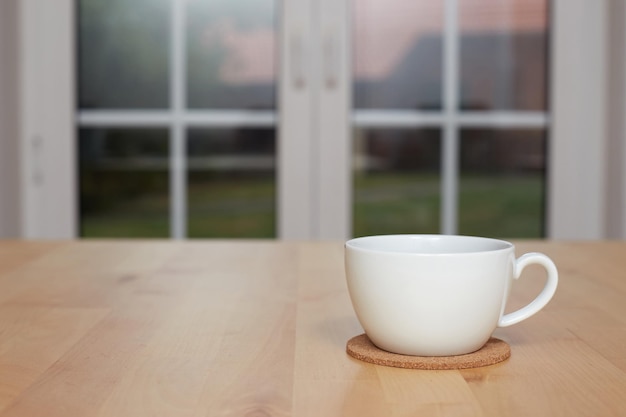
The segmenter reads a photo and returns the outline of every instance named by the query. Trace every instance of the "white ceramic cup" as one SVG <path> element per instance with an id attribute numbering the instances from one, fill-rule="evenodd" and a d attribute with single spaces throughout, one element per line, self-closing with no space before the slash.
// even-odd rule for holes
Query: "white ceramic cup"
<path id="1" fill-rule="evenodd" d="M 382 235 L 352 239 L 345 243 L 345 262 L 347 283 L 353 306 L 359 321 L 372 342 L 381 349 L 400 354 L 419 356 L 444 356 L 466 354 L 480 349 L 488 340 L 496 328 L 510 326 L 535 314 L 549 302 L 557 289 L 558 273 L 554 264 L 547 256 L 537 253 L 527 253 L 516 260 L 514 245 L 507 241 L 478 237 L 442 235 Z M 531 303 L 512 313 L 504 314 L 512 283 L 528 264 L 539 264 L 547 270 L 547 280 L 544 288 Z"/>

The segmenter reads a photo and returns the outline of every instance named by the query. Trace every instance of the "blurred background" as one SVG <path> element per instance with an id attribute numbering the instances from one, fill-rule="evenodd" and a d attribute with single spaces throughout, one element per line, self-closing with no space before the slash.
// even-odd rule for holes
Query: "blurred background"
<path id="1" fill-rule="evenodd" d="M 335 239 L 374 234 L 401 233 L 453 233 L 510 238 L 625 238 L 626 231 L 626 155 L 624 119 L 624 57 L 626 9 L 622 1 L 478 0 L 297 0 L 64 0 L 53 7 L 43 0 L 2 1 L 0 19 L 0 237 L 247 238 Z"/>

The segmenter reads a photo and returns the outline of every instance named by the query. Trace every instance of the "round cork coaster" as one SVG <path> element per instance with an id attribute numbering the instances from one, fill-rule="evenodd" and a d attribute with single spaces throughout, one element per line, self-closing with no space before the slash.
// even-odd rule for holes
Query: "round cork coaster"
<path id="1" fill-rule="evenodd" d="M 431 357 L 412 356 L 397 354 L 385 351 L 375 346 L 365 333 L 348 340 L 346 350 L 349 355 L 361 361 L 385 366 L 414 369 L 431 370 L 444 370 L 474 368 L 496 364 L 509 358 L 511 354 L 510 346 L 502 340 L 492 337 L 482 348 L 475 352 L 467 354 L 455 356 Z"/>

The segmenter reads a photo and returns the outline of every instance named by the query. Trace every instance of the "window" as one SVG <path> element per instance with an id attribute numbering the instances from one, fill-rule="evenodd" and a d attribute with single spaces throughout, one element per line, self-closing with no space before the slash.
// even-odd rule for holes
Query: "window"
<path id="1" fill-rule="evenodd" d="M 611 3 L 555 0 L 550 2 L 550 53 L 545 55 L 550 82 L 545 93 L 550 99 L 522 100 L 518 88 L 496 98 L 489 109 L 476 101 L 486 99 L 473 89 L 450 88 L 452 61 L 463 75 L 464 39 L 449 34 L 463 33 L 464 8 L 477 3 L 449 0 L 425 3 L 440 10 L 441 45 L 442 85 L 420 87 L 420 109 L 365 107 L 359 104 L 353 113 L 346 112 L 356 83 L 349 82 L 348 41 L 346 22 L 350 22 L 348 2 L 324 1 L 281 2 L 275 28 L 276 86 L 276 110 L 250 109 L 187 109 L 182 116 L 168 108 L 86 109 L 78 111 L 79 129 L 92 135 L 100 128 L 108 135 L 120 135 L 125 130 L 168 131 L 168 228 L 172 237 L 187 229 L 187 151 L 188 141 L 172 140 L 173 135 L 191 137 L 196 131 L 229 129 L 275 129 L 276 213 L 277 236 L 283 238 L 340 238 L 359 233 L 352 221 L 365 213 L 351 203 L 360 193 L 351 186 L 372 186 L 362 175 L 366 153 L 385 152 L 379 160 L 390 160 L 388 142 L 397 141 L 399 149 L 407 149 L 407 137 L 428 151 L 440 153 L 438 183 L 440 189 L 439 208 L 425 203 L 416 216 L 441 230 L 467 230 L 463 224 L 477 224 L 474 216 L 461 218 L 468 202 L 464 192 L 477 175 L 493 170 L 502 170 L 501 159 L 490 158 L 484 168 L 458 155 L 462 147 L 481 160 L 482 155 L 495 155 L 525 134 L 534 144 L 514 146 L 525 151 L 523 172 L 505 174 L 510 179 L 517 175 L 539 175 L 543 189 L 533 187 L 532 195 L 544 194 L 547 235 L 552 238 L 601 238 L 625 216 L 607 216 L 607 205 L 617 214 L 615 202 L 623 202 L 623 176 L 614 176 L 615 181 L 607 181 L 607 165 L 614 165 L 610 172 L 622 172 L 622 153 L 611 152 L 609 160 L 606 118 L 609 95 L 619 102 L 624 93 L 619 85 L 608 84 L 607 69 L 619 76 L 619 66 L 611 65 L 622 56 L 623 44 L 623 11 Z M 53 3 L 37 0 L 20 3 L 14 17 L 19 18 L 21 83 L 20 152 L 20 219 L 15 219 L 24 237 L 77 237 L 75 165 L 80 154 L 75 134 L 74 69 L 75 1 L 63 0 Z M 527 43 L 515 41 L 513 50 L 498 49 L 498 54 L 526 49 Z M 516 10 L 528 3 L 503 2 L 502 8 Z M 173 65 L 172 55 L 168 54 L 168 71 L 186 73 Z M 550 111 L 527 105 L 539 102 L 550 102 Z M 181 39 L 174 37 L 169 25 L 168 44 L 181 44 Z M 504 79 L 483 77 L 481 82 L 504 83 Z M 535 154 L 538 145 L 550 148 L 543 156 Z M 417 174 L 415 163 L 406 165 L 407 174 Z M 439 109 L 431 99 L 438 94 L 442 98 Z M 609 43 L 607 25 L 616 30 Z M 168 84 L 168 104 L 175 89 Z M 168 83 L 185 79 L 168 76 Z M 258 152 L 266 159 L 268 147 Z M 418 175 L 429 176 L 424 166 Z M 394 50 L 402 41 L 388 45 Z M 384 139 L 393 130 L 393 139 Z M 379 93 L 371 91 L 368 100 Z M 584 20 L 585 31 L 578 30 Z M 511 26 L 512 19 L 502 21 Z"/>
<path id="2" fill-rule="evenodd" d="M 547 39 L 548 5 L 546 0 L 482 0 L 437 2 L 359 0 L 354 2 L 354 157 L 355 184 L 354 233 L 360 235 L 379 233 L 454 233 L 514 237 L 539 237 L 544 235 L 544 200 L 548 122 L 547 105 Z"/>
<path id="3" fill-rule="evenodd" d="M 153 0 L 115 1 L 79 0 L 78 150 L 79 156 L 80 234 L 84 237 L 274 237 L 276 233 L 276 157 L 275 6 L 272 0 L 242 2 L 181 0 Z"/>

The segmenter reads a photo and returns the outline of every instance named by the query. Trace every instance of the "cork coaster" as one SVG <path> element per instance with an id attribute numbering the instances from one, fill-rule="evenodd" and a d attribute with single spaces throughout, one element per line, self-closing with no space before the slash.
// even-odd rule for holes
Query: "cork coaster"
<path id="1" fill-rule="evenodd" d="M 473 368 L 491 365 L 501 362 L 509 358 L 511 353 L 510 346 L 502 340 L 492 337 L 482 348 L 475 352 L 458 356 L 428 357 L 412 356 L 397 354 L 385 351 L 375 346 L 365 333 L 348 340 L 346 350 L 349 355 L 361 361 L 385 366 L 414 369 L 431 370 L 444 370 Z"/>

